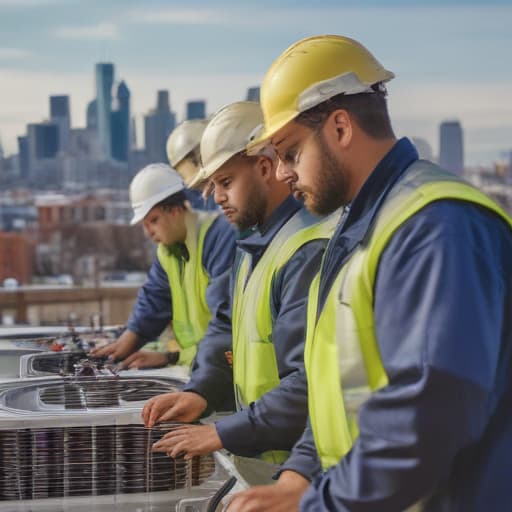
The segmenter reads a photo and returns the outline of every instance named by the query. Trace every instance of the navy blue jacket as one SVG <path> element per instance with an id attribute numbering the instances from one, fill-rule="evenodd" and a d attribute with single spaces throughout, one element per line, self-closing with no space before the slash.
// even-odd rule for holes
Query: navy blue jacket
<path id="1" fill-rule="evenodd" d="M 213 199 L 213 195 L 211 195 L 206 199 L 203 198 L 201 191 L 196 189 L 192 189 L 186 188 L 185 193 L 186 197 L 190 204 L 192 208 L 196 210 L 207 211 L 213 211 L 218 210 L 218 206 L 215 203 Z"/>
<path id="2" fill-rule="evenodd" d="M 272 337 L 274 341 L 280 379 L 280 385 L 243 410 L 219 420 L 216 424 L 218 434 L 225 448 L 231 452 L 243 456 L 255 456 L 267 450 L 290 450 L 303 432 L 307 417 L 307 387 L 303 359 L 307 294 L 311 281 L 318 271 L 325 246 L 326 240 L 313 240 L 302 246 L 278 273 L 272 287 L 271 306 L 273 325 Z M 213 368 L 211 356 L 220 361 L 214 354 L 232 349 L 226 342 L 219 351 L 219 346 L 211 348 L 211 342 L 200 344 L 190 383 L 185 388 L 205 396 L 209 403 L 223 387 L 233 393 L 232 372 L 224 372 L 225 364 L 219 369 Z M 252 255 L 252 269 L 256 265 L 273 238 L 281 228 L 302 206 L 290 196 L 273 212 L 265 225 L 255 229 L 244 238 L 237 241 L 239 251 L 247 252 Z M 197 372 L 203 370 L 199 379 Z"/>
<path id="3" fill-rule="evenodd" d="M 400 511 L 423 498 L 423 510 L 444 512 L 493 511 L 512 510 L 512 293 L 512 232 L 505 222 L 489 211 L 465 202 L 442 200 L 429 205 L 408 220 L 395 234 L 382 255 L 375 284 L 375 314 L 377 338 L 389 385 L 373 394 L 360 410 L 359 421 L 360 435 L 346 457 L 325 473 L 320 474 L 309 427 L 285 466 L 314 480 L 301 502 L 302 511 Z M 352 203 L 328 247 L 321 279 L 321 308 L 339 268 L 367 232 L 386 194 L 418 155 L 408 139 L 401 139 L 377 166 Z"/>
<path id="4" fill-rule="evenodd" d="M 235 242 L 237 235 L 235 231 L 221 214 L 209 228 L 205 236 L 202 258 L 202 263 L 209 277 L 209 281 L 206 291 L 206 300 L 212 314 L 205 336 L 215 335 L 223 318 L 229 315 L 229 281 L 236 248 Z M 139 348 L 146 343 L 158 337 L 172 319 L 172 303 L 168 277 L 156 256 L 148 273 L 148 280 L 140 289 L 130 318 L 127 323 L 127 328 L 140 336 Z"/>

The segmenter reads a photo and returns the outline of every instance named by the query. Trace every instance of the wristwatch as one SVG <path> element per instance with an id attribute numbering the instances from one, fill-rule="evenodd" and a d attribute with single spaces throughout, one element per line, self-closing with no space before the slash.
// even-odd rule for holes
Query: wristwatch
<path id="1" fill-rule="evenodd" d="M 167 352 L 167 364 L 170 365 L 176 365 L 179 359 L 179 351 L 169 351 L 171 352 Z"/>

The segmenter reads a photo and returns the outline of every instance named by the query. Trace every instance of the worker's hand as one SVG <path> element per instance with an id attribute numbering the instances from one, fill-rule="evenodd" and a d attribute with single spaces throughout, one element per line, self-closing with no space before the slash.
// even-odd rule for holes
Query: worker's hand
<path id="1" fill-rule="evenodd" d="M 211 424 L 207 425 L 182 425 L 165 434 L 160 440 L 153 444 L 152 451 L 167 453 L 170 457 L 175 458 L 179 455 L 183 455 L 186 460 L 198 455 L 204 455 L 223 448 L 222 443 L 217 433 L 215 425 Z"/>
<path id="2" fill-rule="evenodd" d="M 126 330 L 118 339 L 117 341 L 103 347 L 96 348 L 91 351 L 91 355 L 98 357 L 103 357 L 107 356 L 114 361 L 118 361 L 123 360 L 131 354 L 134 353 L 137 347 L 138 337 L 136 333 Z"/>
<path id="3" fill-rule="evenodd" d="M 289 512 L 298 511 L 300 501 L 302 497 L 309 485 L 309 481 L 299 474 L 292 471 L 284 471 L 275 485 L 259 486 L 252 487 L 245 491 L 235 494 L 229 503 L 227 512 Z"/>
<path id="4" fill-rule="evenodd" d="M 141 413 L 142 418 L 146 427 L 152 427 L 157 423 L 165 421 L 172 421 L 189 422 L 197 420 L 206 409 L 208 404 L 206 400 L 196 392 L 175 392 L 163 394 L 154 397 L 147 401 Z"/>
<path id="5" fill-rule="evenodd" d="M 123 368 L 133 369 L 146 368 L 158 368 L 166 366 L 168 363 L 167 353 L 147 351 L 138 351 L 125 358 L 120 365 Z"/>

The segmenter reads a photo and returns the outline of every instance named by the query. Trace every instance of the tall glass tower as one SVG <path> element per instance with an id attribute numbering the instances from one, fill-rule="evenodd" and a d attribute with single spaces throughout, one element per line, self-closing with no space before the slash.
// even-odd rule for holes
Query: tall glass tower
<path id="1" fill-rule="evenodd" d="M 117 109 L 111 113 L 111 153 L 113 158 L 119 161 L 127 162 L 130 145 L 130 92 L 124 81 L 121 81 L 117 88 Z"/>
<path id="2" fill-rule="evenodd" d="M 160 90 L 157 94 L 157 107 L 145 116 L 145 128 L 144 126 L 146 154 L 150 162 L 167 162 L 166 147 L 167 138 L 176 125 L 175 113 L 170 110 L 169 99 L 169 93 L 165 90 Z"/>
<path id="3" fill-rule="evenodd" d="M 460 122 L 456 120 L 442 122 L 440 126 L 440 142 L 439 165 L 443 168 L 456 174 L 462 175 L 464 171 L 463 131 Z"/>
<path id="4" fill-rule="evenodd" d="M 59 129 L 59 141 L 60 149 L 65 149 L 68 147 L 71 125 L 69 96 L 65 95 L 57 95 L 55 96 L 50 96 L 50 118 L 52 122 L 58 125 Z"/>
<path id="5" fill-rule="evenodd" d="M 95 68 L 96 72 L 96 93 L 97 115 L 97 121 L 98 135 L 103 154 L 107 158 L 111 157 L 111 118 L 112 88 L 114 77 L 114 65 L 111 63 L 97 63 Z"/>

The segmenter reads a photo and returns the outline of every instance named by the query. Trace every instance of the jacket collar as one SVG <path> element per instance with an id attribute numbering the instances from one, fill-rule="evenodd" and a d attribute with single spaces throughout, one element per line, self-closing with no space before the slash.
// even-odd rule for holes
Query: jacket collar
<path id="1" fill-rule="evenodd" d="M 248 232 L 244 232 L 245 237 L 237 240 L 237 247 L 253 256 L 253 267 L 259 259 L 272 240 L 287 221 L 303 206 L 290 195 L 275 209 L 267 220 L 263 225 L 254 227 Z"/>
<path id="2" fill-rule="evenodd" d="M 320 303 L 322 304 L 326 297 L 337 272 L 353 251 L 366 237 L 380 208 L 391 189 L 411 164 L 418 159 L 418 154 L 412 143 L 407 138 L 403 138 L 398 141 L 377 165 L 343 215 L 327 248 L 322 269 L 320 288 L 321 292 Z"/>

